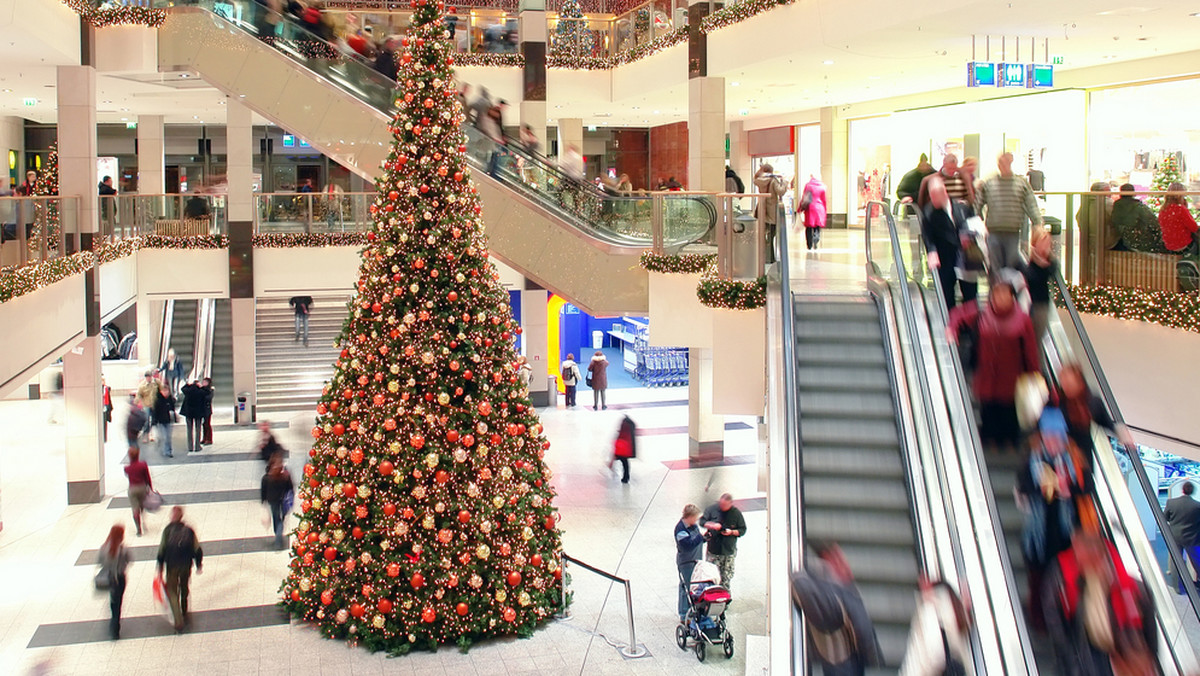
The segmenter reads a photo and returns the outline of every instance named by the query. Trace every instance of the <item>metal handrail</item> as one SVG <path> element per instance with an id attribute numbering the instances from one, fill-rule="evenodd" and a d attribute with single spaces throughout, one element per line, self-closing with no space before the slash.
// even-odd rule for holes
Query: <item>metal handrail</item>
<path id="1" fill-rule="evenodd" d="M 570 562 L 609 580 L 623 585 L 625 590 L 630 638 L 629 644 L 618 648 L 623 657 L 636 658 L 643 657 L 649 654 L 645 647 L 637 644 L 632 599 L 631 584 L 629 579 L 620 577 L 570 556 L 565 553 L 560 553 L 560 564 L 563 570 L 561 589 L 561 606 L 560 619 L 570 619 L 567 602 L 567 584 L 566 563 Z"/>
<path id="2" fill-rule="evenodd" d="M 964 486 L 969 483 L 984 494 L 985 502 L 982 508 L 970 501 L 966 504 L 971 522 L 978 533 L 990 532 L 994 537 L 1004 532 L 995 505 L 995 497 L 990 481 L 983 480 L 981 469 L 987 467 L 977 429 L 969 412 L 973 411 L 966 377 L 960 362 L 953 353 L 949 353 L 949 358 L 936 360 L 948 404 L 954 403 L 961 415 L 949 415 L 954 434 L 959 437 L 956 444 L 959 474 Z M 933 298 L 925 307 L 936 306 L 936 324 L 927 311 L 930 338 L 941 346 L 948 320 L 948 313 L 943 301 L 943 292 L 940 279 L 934 270 L 929 270 L 934 292 Z M 1006 598 L 992 604 L 994 608 L 1013 607 L 1012 599 L 1020 599 L 1007 549 L 996 543 L 1003 578 L 1006 582 Z M 1038 673 L 1027 628 L 1022 614 L 1016 612 L 1015 619 L 1017 632 L 1026 670 L 1030 673 Z M 917 237 L 917 255 L 926 256 L 923 238 Z M 914 204 L 911 211 L 920 224 L 923 216 Z M 894 213 L 909 206 L 898 202 L 894 204 Z M 968 467 L 975 467 L 968 476 Z M 953 402 L 948 398 L 958 395 Z M 987 592 L 993 591 L 989 584 Z"/>
<path id="3" fill-rule="evenodd" d="M 1124 420 L 1114 394 L 1101 367 L 1093 345 L 1060 271 L 1055 270 L 1054 280 L 1059 295 L 1070 319 L 1079 348 L 1082 352 L 1099 392 L 1099 396 L 1105 405 L 1113 421 L 1118 425 L 1124 425 Z M 1158 491 L 1150 482 L 1138 449 L 1125 449 L 1139 485 L 1147 498 L 1154 497 L 1153 501 L 1148 500 L 1155 524 L 1167 547 L 1168 556 L 1176 571 L 1188 571 L 1187 564 L 1182 558 L 1173 534 L 1157 501 Z M 1193 585 L 1184 584 L 1186 596 L 1194 616 L 1200 621 L 1200 596 Z M 1124 514 L 1113 515 L 1121 520 L 1126 532 L 1130 532 L 1129 528 L 1124 526 Z M 1178 655 L 1169 641 L 1172 651 L 1172 655 L 1178 665 Z"/>
<path id="4" fill-rule="evenodd" d="M 163 312 L 158 344 L 158 354 L 153 356 L 152 365 L 157 366 L 165 358 L 169 351 L 171 342 L 175 299 L 167 299 L 164 303 Z"/>

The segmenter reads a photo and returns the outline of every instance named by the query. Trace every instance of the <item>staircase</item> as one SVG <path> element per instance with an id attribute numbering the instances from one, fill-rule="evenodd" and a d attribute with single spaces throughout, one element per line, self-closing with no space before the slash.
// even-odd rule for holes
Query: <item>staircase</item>
<path id="1" fill-rule="evenodd" d="M 258 298 L 256 308 L 257 412 L 260 418 L 275 413 L 309 410 L 315 408 L 325 382 L 331 378 L 338 351 L 334 345 L 347 316 L 348 296 L 314 296 L 309 323 L 309 347 L 294 339 L 295 332 L 294 313 L 286 298 Z"/>
<path id="2" fill-rule="evenodd" d="M 214 332 L 210 365 L 210 373 L 215 389 L 213 403 L 214 410 L 219 407 L 230 411 L 235 399 L 235 392 L 233 392 L 233 354 L 231 301 L 227 299 L 217 299 L 215 303 Z"/>
<path id="3" fill-rule="evenodd" d="M 918 570 L 908 490 L 893 400 L 893 391 L 878 310 L 871 298 L 864 296 L 835 301 L 795 300 L 797 380 L 799 390 L 802 443 L 804 527 L 808 538 L 836 542 L 841 546 L 853 571 L 865 605 L 873 619 L 885 666 L 868 674 L 896 674 L 902 661 L 915 603 Z"/>
<path id="4" fill-rule="evenodd" d="M 187 370 L 183 376 L 186 377 L 195 364 L 195 349 L 196 327 L 199 301 L 191 298 L 181 300 L 174 300 L 169 348 L 173 349 Z M 167 355 L 159 355 L 158 365 L 166 361 Z"/>

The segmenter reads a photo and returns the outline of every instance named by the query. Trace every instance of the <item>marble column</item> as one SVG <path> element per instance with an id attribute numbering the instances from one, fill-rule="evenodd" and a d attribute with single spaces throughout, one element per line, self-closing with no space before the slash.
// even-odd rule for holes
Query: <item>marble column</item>
<path id="1" fill-rule="evenodd" d="M 522 342 L 525 356 L 533 370 L 532 380 L 530 386 L 530 397 L 533 404 L 538 407 L 547 406 L 550 401 L 550 393 L 547 376 L 554 370 L 549 363 L 548 300 L 548 292 L 527 281 L 528 288 L 521 291 L 521 310 L 520 323 L 522 330 Z"/>
<path id="2" fill-rule="evenodd" d="M 68 504 L 98 503 L 104 495 L 104 453 L 101 391 L 99 278 L 95 267 L 84 272 L 85 296 L 85 338 L 63 358 L 63 372 Z M 68 250 L 74 250 L 74 234 L 78 235 L 78 249 L 89 250 L 93 248 L 99 225 L 96 137 L 96 74 L 91 44 L 92 28 L 80 26 L 85 33 L 80 65 L 58 66 L 56 73 L 58 152 L 59 158 L 59 194 L 77 200 L 74 220 L 69 217 L 70 211 L 64 209 L 63 232 L 68 238 Z"/>
<path id="3" fill-rule="evenodd" d="M 227 128 L 227 169 L 228 185 L 227 212 L 230 246 L 230 292 L 233 359 L 233 376 L 232 391 L 235 396 L 243 392 L 249 393 L 247 404 L 249 408 L 255 404 L 256 386 L 256 355 L 255 342 L 256 320 L 252 239 L 254 227 L 253 160 L 254 145 L 251 111 L 236 98 L 228 97 L 226 102 Z"/>
<path id="4" fill-rule="evenodd" d="M 165 194 L 165 142 L 164 115 L 144 115 L 138 117 L 137 128 L 138 194 Z"/>
<path id="5" fill-rule="evenodd" d="M 855 210 L 850 208 L 850 200 L 853 192 L 848 185 L 848 122 L 839 116 L 835 107 L 823 107 L 820 111 L 821 157 L 821 177 L 827 188 L 829 200 L 829 213 L 852 214 Z"/>
<path id="6" fill-rule="evenodd" d="M 560 158 L 564 155 L 568 147 L 574 146 L 583 155 L 583 128 L 582 119 L 578 118 L 560 118 L 557 123 L 558 155 Z"/>
<path id="7" fill-rule="evenodd" d="M 725 81 L 723 77 L 694 77 L 689 80 L 688 153 L 688 180 L 686 186 L 689 191 L 724 192 L 725 128 Z"/>
<path id="8" fill-rule="evenodd" d="M 544 0 L 521 0 L 519 15 L 519 33 L 521 41 L 521 52 L 524 58 L 523 85 L 523 96 L 520 105 L 520 123 L 531 127 L 539 145 L 540 152 L 547 153 L 546 119 L 547 81 L 546 63 L 547 51 L 547 21 Z"/>
<path id="9" fill-rule="evenodd" d="M 742 179 L 745 184 L 747 192 L 752 192 L 749 182 L 752 177 L 751 164 L 751 158 L 748 147 L 748 134 L 743 121 L 739 120 L 729 123 L 729 156 L 727 161 L 729 165 Z"/>

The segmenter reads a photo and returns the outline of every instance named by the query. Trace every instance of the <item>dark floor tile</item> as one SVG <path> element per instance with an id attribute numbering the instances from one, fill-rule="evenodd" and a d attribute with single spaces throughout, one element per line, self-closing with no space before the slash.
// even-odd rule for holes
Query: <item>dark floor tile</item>
<path id="1" fill-rule="evenodd" d="M 235 490 L 163 494 L 165 505 L 186 505 L 225 502 L 252 501 L 258 501 L 260 497 L 260 491 L 256 489 L 239 489 Z M 130 509 L 130 503 L 128 497 L 121 496 L 111 499 L 107 509 Z"/>
<path id="2" fill-rule="evenodd" d="M 201 541 L 201 545 L 205 558 L 237 554 L 254 553 L 275 550 L 274 537 L 269 536 L 208 541 Z M 152 561 L 156 560 L 159 544 L 140 545 L 128 547 L 131 560 L 135 562 L 146 561 Z M 94 565 L 98 563 L 98 550 L 90 549 L 82 551 L 74 565 L 79 566 Z"/>
<path id="3" fill-rule="evenodd" d="M 237 608 L 194 611 L 191 615 L 191 625 L 185 633 L 202 633 L 252 628 L 285 624 L 289 621 L 287 614 L 275 604 Z M 39 625 L 26 648 L 39 648 L 106 641 L 111 639 L 108 634 L 109 619 Z M 127 617 L 121 620 L 121 639 L 135 639 L 165 636 L 174 634 L 174 628 L 165 616 L 157 614 L 149 616 Z"/>
<path id="4" fill-rule="evenodd" d="M 696 460 L 688 459 L 669 461 L 662 463 L 671 470 L 682 470 L 708 468 L 724 466 L 733 466 L 749 464 L 754 464 L 757 460 L 756 456 L 750 455 L 744 455 L 740 456 L 728 456 L 721 458 L 704 458 Z"/>

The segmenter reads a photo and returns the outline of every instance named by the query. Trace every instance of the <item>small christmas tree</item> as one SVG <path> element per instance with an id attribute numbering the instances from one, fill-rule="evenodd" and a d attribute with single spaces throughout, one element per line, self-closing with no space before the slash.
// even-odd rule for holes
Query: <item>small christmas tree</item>
<path id="1" fill-rule="evenodd" d="M 35 231 L 29 241 L 31 248 L 40 249 L 43 224 L 48 234 L 47 249 L 50 253 L 56 251 L 61 238 L 61 218 L 57 201 L 53 200 L 43 200 L 35 204 Z M 53 142 L 50 147 L 47 162 L 34 183 L 34 192 L 36 196 L 59 196 L 59 162 L 57 148 L 57 142 Z"/>
<path id="2" fill-rule="evenodd" d="M 1172 183 L 1178 182 L 1182 183 L 1183 179 L 1180 172 L 1176 155 L 1172 153 L 1165 156 L 1154 173 L 1151 184 L 1151 191 L 1167 191 Z M 1155 195 L 1149 197 L 1147 201 L 1152 210 L 1156 213 L 1160 211 L 1164 203 L 1163 196 Z"/>
<path id="3" fill-rule="evenodd" d="M 551 47 L 551 54 L 560 57 L 570 57 L 591 56 L 595 37 L 592 31 L 588 29 L 579 0 L 565 0 L 558 13 L 559 19 L 555 28 L 555 33 Z"/>
<path id="4" fill-rule="evenodd" d="M 411 31 L 402 43 L 392 147 L 383 168 L 355 296 L 339 341 L 342 351 L 318 405 L 313 447 L 297 493 L 300 514 L 288 576 L 282 583 L 283 603 L 294 615 L 315 623 L 325 635 L 396 653 L 452 642 L 465 646 L 483 637 L 528 634 L 562 606 L 561 543 L 544 454 L 548 445 L 518 368 L 513 334 L 519 333 L 494 267 L 489 263 L 478 198 L 466 161 L 466 136 L 459 130 L 464 118 L 452 75 L 453 52 L 438 3 L 416 0 Z"/>

